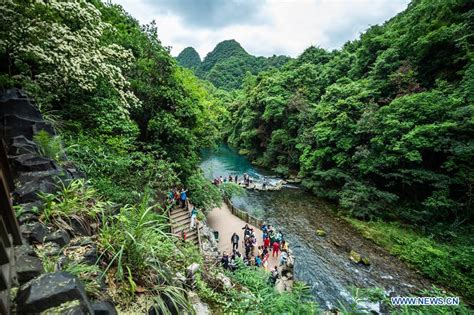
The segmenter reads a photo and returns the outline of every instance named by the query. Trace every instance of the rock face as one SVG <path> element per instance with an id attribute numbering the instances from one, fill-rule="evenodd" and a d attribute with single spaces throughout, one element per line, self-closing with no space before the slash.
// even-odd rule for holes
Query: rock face
<path id="1" fill-rule="evenodd" d="M 58 272 L 54 273 L 47 273 L 31 281 L 20 287 L 16 299 L 18 306 L 18 314 L 38 313 L 66 302 L 70 301 L 79 300 L 85 311 L 93 314 L 91 306 L 88 300 L 82 283 L 74 276 L 65 272 Z"/>

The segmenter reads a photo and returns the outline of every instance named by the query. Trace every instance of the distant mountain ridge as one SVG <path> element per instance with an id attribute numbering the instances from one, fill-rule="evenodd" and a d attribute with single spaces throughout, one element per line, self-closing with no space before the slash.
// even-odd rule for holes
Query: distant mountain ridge
<path id="1" fill-rule="evenodd" d="M 247 72 L 254 74 L 273 68 L 279 68 L 288 62 L 291 58 L 287 56 L 257 57 L 250 54 L 234 39 L 219 42 L 214 49 L 206 55 L 201 63 L 199 55 L 192 46 L 185 48 L 176 58 L 179 64 L 184 67 L 194 70 L 196 75 L 213 83 L 216 87 L 228 90 L 238 89 L 242 86 L 243 80 Z"/>
<path id="2" fill-rule="evenodd" d="M 196 50 L 192 47 L 187 47 L 176 57 L 178 64 L 186 68 L 193 69 L 195 69 L 200 66 L 201 62 L 201 60 L 200 56 Z"/>

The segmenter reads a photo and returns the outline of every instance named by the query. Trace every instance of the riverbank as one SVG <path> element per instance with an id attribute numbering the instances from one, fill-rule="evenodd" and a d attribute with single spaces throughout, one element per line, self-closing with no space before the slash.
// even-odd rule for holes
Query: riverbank
<path id="1" fill-rule="evenodd" d="M 448 288 L 462 297 L 467 304 L 474 305 L 474 253 L 472 249 L 474 234 L 470 231 L 456 235 L 450 235 L 449 244 L 437 240 L 431 236 L 424 235 L 409 228 L 393 222 L 373 221 L 368 222 L 350 218 L 343 218 L 350 224 L 357 229 L 360 234 L 367 239 L 382 247 L 392 254 L 433 280 L 436 284 Z M 446 231 L 448 235 L 450 231 Z"/>

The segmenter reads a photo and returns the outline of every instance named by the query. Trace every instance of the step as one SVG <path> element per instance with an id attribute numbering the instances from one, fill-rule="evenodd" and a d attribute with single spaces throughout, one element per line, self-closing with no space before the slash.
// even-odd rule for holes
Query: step
<path id="1" fill-rule="evenodd" d="M 174 221 L 174 220 L 171 221 L 171 225 L 174 227 L 176 227 L 184 225 L 190 225 L 191 220 L 189 219 L 191 218 L 183 218 L 178 221 Z"/>
<path id="2" fill-rule="evenodd" d="M 170 218 L 172 222 L 178 222 L 183 220 L 184 219 L 190 219 L 190 216 L 187 214 L 182 214 L 184 215 L 175 216 L 171 216 Z"/>
<path id="3" fill-rule="evenodd" d="M 189 212 L 185 211 L 181 211 L 183 212 L 174 212 L 170 214 L 170 218 L 173 219 L 173 218 L 177 218 L 185 216 L 189 217 Z"/>

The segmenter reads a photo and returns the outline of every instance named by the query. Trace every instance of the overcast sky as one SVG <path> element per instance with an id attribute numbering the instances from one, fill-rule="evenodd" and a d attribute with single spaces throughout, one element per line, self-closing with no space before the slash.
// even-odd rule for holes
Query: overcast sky
<path id="1" fill-rule="evenodd" d="M 172 46 L 172 55 L 176 56 L 184 47 L 193 46 L 203 58 L 222 40 L 235 39 L 251 54 L 259 56 L 283 55 L 296 56 L 302 53 L 305 48 L 314 45 L 329 49 L 340 48 L 346 41 L 354 39 L 369 26 L 382 23 L 406 8 L 409 0 L 111 0 L 119 4 L 142 24 L 155 20 L 158 27 L 159 38 L 165 46 Z"/>

